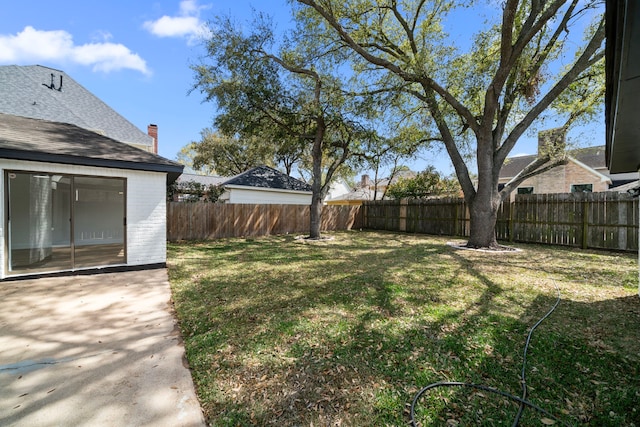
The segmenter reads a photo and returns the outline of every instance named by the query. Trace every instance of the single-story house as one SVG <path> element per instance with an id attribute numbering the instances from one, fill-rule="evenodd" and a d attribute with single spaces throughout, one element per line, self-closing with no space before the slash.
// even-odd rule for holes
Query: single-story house
<path id="1" fill-rule="evenodd" d="M 311 205 L 311 187 L 303 181 L 296 179 L 268 166 L 259 166 L 232 177 L 189 174 L 182 174 L 176 181 L 177 186 L 176 191 L 172 198 L 173 201 L 194 201 L 194 196 L 190 190 L 190 186 L 194 184 L 203 189 L 201 200 L 207 200 L 207 192 L 210 186 L 217 186 L 224 190 L 217 200 L 219 203 L 236 204 L 290 204 Z"/>
<path id="2" fill-rule="evenodd" d="M 347 194 L 351 192 L 352 188 L 345 180 L 341 178 L 337 178 L 332 181 L 325 197 L 324 202 L 326 204 L 328 204 L 328 201 L 335 200 L 342 196 Z"/>
<path id="3" fill-rule="evenodd" d="M 588 192 L 600 192 L 612 190 L 617 187 L 637 180 L 637 174 L 629 173 L 622 173 L 612 174 L 607 167 L 605 157 L 606 147 L 603 145 L 569 150 L 567 154 L 567 163 L 556 167 L 523 181 L 511 195 L 512 201 L 516 194 L 536 194 L 559 193 Z M 499 181 L 499 189 L 519 174 L 522 170 L 536 159 L 538 155 L 531 155 L 511 157 L 506 160 L 500 172 Z M 546 142 L 544 134 L 549 131 L 544 131 L 539 134 L 538 149 L 542 148 Z M 560 141 L 561 146 L 564 146 L 564 141 Z"/>
<path id="4" fill-rule="evenodd" d="M 358 187 L 348 193 L 340 195 L 325 201 L 326 205 L 337 205 L 360 206 L 364 201 L 377 200 L 382 200 L 383 192 L 378 190 L 377 192 L 370 188 Z"/>
<path id="5" fill-rule="evenodd" d="M 221 202 L 239 204 L 241 203 L 257 204 L 306 205 L 311 205 L 311 186 L 306 183 L 267 166 L 258 166 L 226 180 L 221 184 L 225 191 L 219 199 Z"/>
<path id="6" fill-rule="evenodd" d="M 378 200 L 382 200 L 387 188 L 391 185 L 396 183 L 402 179 L 411 179 L 416 177 L 417 173 L 410 170 L 400 170 L 391 178 L 387 177 L 374 181 L 370 179 L 369 175 L 365 174 L 361 176 L 361 179 L 357 186 L 350 191 L 325 200 L 325 203 L 329 205 L 344 205 L 359 206 L 365 201 Z"/>
<path id="7" fill-rule="evenodd" d="M 3 202 L 0 208 L 0 220 L 3 225 L 0 234 L 3 244 L 0 248 L 0 279 L 26 275 L 96 269 L 108 267 L 157 266 L 166 263 L 166 185 L 181 174 L 183 166 L 159 156 L 73 124 L 50 121 L 0 113 L 0 191 Z"/>
<path id="8" fill-rule="evenodd" d="M 226 180 L 220 184 L 226 191 L 220 196 L 219 201 L 232 204 L 284 204 L 311 205 L 312 190 L 310 185 L 302 181 L 289 176 L 275 169 L 263 165 L 248 170 L 236 176 Z"/>

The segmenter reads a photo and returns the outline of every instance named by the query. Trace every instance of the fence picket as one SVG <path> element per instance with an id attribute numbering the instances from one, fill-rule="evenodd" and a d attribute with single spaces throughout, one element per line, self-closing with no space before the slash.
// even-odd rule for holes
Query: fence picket
<path id="1" fill-rule="evenodd" d="M 191 203 L 185 202 L 167 202 L 167 241 L 211 239 L 233 237 L 244 237 L 294 233 L 303 233 L 309 231 L 309 206 L 297 205 L 269 205 L 217 204 L 202 202 Z M 359 206 L 324 206 L 321 227 L 321 231 L 346 230 L 363 227 L 362 214 Z"/>
<path id="2" fill-rule="evenodd" d="M 496 235 L 499 240 L 529 243 L 537 243 L 612 250 L 637 251 L 639 230 L 638 221 L 638 200 L 626 194 L 606 193 L 531 194 L 527 195 L 517 195 L 514 202 L 504 202 L 499 210 L 496 226 Z M 469 236 L 469 213 L 463 199 L 434 199 L 432 200 L 411 200 L 407 202 L 406 217 L 406 232 Z M 400 209 L 400 201 L 368 201 L 363 204 L 364 223 L 368 228 L 392 231 L 399 231 Z"/>
<path id="3" fill-rule="evenodd" d="M 499 210 L 495 233 L 499 240 L 517 242 L 549 244 L 612 250 L 637 251 L 639 232 L 639 201 L 626 194 L 610 193 L 584 193 L 580 194 L 539 194 L 517 195 L 514 202 L 504 202 Z M 310 207 L 302 205 L 249 205 L 167 202 L 167 237 L 168 241 L 213 239 L 227 237 L 254 236 L 308 232 Z M 444 199 L 396 201 L 369 201 L 360 206 L 324 206 L 321 225 L 323 231 L 344 230 L 362 228 L 442 235 L 469 236 L 469 211 L 463 199 L 453 198 Z"/>

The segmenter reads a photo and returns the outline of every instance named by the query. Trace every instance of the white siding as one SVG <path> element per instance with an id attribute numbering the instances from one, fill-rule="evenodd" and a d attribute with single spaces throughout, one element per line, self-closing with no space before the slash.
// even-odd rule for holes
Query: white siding
<path id="1" fill-rule="evenodd" d="M 259 189 L 249 187 L 245 188 L 234 187 L 226 189 L 229 193 L 229 200 L 225 203 L 240 204 L 284 204 L 311 205 L 311 192 L 284 191 L 269 189 Z"/>
<path id="2" fill-rule="evenodd" d="M 91 176 L 112 177 L 126 178 L 127 182 L 127 202 L 126 206 L 127 226 L 126 244 L 127 250 L 127 264 L 132 266 L 161 263 L 166 262 L 166 173 L 161 173 L 109 168 L 56 164 L 50 163 L 0 159 L 0 187 L 2 195 L 0 206 L 0 238 L 2 242 L 0 246 L 0 278 L 6 277 L 5 248 L 5 195 L 4 170 L 31 171 Z"/>
<path id="3" fill-rule="evenodd" d="M 127 249 L 128 265 L 140 265 L 166 262 L 166 175 L 162 173 L 157 173 L 138 171 L 129 171 L 127 194 Z"/>

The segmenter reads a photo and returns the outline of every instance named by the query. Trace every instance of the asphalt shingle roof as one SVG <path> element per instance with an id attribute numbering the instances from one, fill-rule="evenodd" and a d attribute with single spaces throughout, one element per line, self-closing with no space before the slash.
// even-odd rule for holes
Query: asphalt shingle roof
<path id="1" fill-rule="evenodd" d="M 180 175 L 184 167 L 180 164 L 157 155 L 74 125 L 10 115 L 0 113 L 0 158 L 36 161 L 150 171 L 167 172 L 170 183 Z"/>
<path id="2" fill-rule="evenodd" d="M 62 71 L 38 65 L 30 66 L 0 66 L 0 113 L 72 124 L 85 129 L 100 133 L 120 142 L 152 146 L 154 139 L 142 131 Z"/>
<path id="3" fill-rule="evenodd" d="M 594 169 L 606 168 L 605 157 L 605 145 L 599 146 L 581 148 L 568 151 L 568 155 L 582 163 Z M 529 164 L 536 159 L 537 155 L 527 155 L 525 156 L 511 157 L 506 160 L 500 172 L 500 178 L 510 178 L 515 176 Z"/>
<path id="4" fill-rule="evenodd" d="M 274 189 L 311 192 L 312 190 L 310 185 L 267 166 L 258 166 L 242 173 L 222 183 L 222 185 L 233 185 Z"/>

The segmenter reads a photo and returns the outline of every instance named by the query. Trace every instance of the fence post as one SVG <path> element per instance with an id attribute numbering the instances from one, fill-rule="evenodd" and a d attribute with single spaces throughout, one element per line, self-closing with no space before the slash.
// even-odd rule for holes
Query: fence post
<path id="1" fill-rule="evenodd" d="M 512 243 L 514 242 L 514 223 L 513 216 L 515 201 L 513 202 L 509 202 L 508 207 L 509 205 L 509 222 L 508 226 L 509 232 L 509 242 Z"/>
<path id="2" fill-rule="evenodd" d="M 404 232 L 408 231 L 407 230 L 407 211 L 408 199 L 404 198 L 400 200 L 399 217 L 399 231 Z"/>
<path id="3" fill-rule="evenodd" d="M 454 201 L 454 209 L 455 207 L 454 214 L 454 226 L 453 228 L 454 236 L 458 236 L 459 234 L 458 230 L 459 228 L 459 205 L 460 205 L 458 201 Z"/>
<path id="4" fill-rule="evenodd" d="M 582 226 L 582 249 L 587 249 L 588 247 L 588 200 L 584 199 L 583 202 L 583 206 L 582 213 L 583 217 Z"/>

